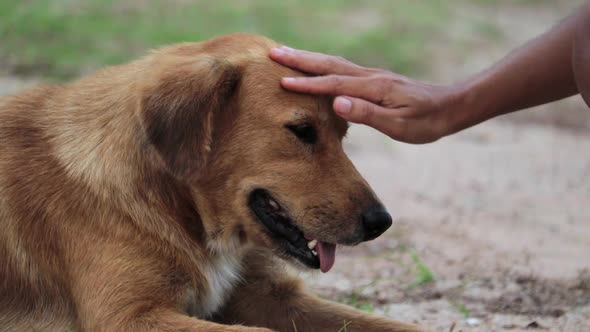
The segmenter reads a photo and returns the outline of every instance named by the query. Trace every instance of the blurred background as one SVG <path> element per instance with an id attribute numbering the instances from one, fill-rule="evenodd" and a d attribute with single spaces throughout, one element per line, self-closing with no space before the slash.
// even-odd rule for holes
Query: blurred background
<path id="1" fill-rule="evenodd" d="M 397 219 L 390 231 L 374 242 L 338 252 L 335 268 L 328 274 L 303 275 L 318 294 L 368 311 L 430 326 L 437 331 L 518 331 L 523 330 L 590 331 L 590 117 L 590 112 L 578 96 L 552 105 L 496 119 L 433 144 L 416 146 L 395 142 L 366 127 L 353 125 L 345 146 L 351 158 Z M 103 66 L 128 61 L 159 45 L 183 41 L 197 41 L 236 31 L 260 33 L 290 46 L 341 55 L 362 65 L 389 69 L 415 78 L 441 83 L 453 82 L 481 70 L 575 11 L 583 0 L 419 0 L 301 0 L 222 0 L 210 1 L 188 0 L 151 1 L 147 0 L 0 0 L 0 95 L 13 93 L 41 81 L 59 82 L 79 77 Z"/>

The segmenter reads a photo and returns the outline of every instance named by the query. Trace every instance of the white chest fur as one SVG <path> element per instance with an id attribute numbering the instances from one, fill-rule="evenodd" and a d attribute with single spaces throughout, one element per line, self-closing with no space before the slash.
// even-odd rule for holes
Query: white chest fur
<path id="1" fill-rule="evenodd" d="M 201 318 L 208 318 L 220 309 L 229 296 L 233 288 L 240 280 L 241 260 L 239 256 L 226 255 L 214 256 L 209 263 L 203 265 L 202 269 L 203 275 L 206 280 L 203 289 L 190 293 L 194 294 L 189 301 L 189 309 L 191 315 Z"/>

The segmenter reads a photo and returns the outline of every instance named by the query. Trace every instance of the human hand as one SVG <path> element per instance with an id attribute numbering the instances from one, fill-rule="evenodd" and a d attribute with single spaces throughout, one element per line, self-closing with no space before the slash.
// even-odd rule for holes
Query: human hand
<path id="1" fill-rule="evenodd" d="M 274 61 L 291 68 L 317 76 L 313 77 L 286 77 L 281 80 L 282 86 L 286 89 L 297 92 L 335 96 L 333 107 L 337 114 L 348 121 L 369 125 L 396 140 L 416 144 L 433 142 L 457 130 L 456 126 L 460 116 L 456 111 L 459 102 L 458 93 L 453 88 L 433 85 L 412 80 L 408 78 L 385 70 L 366 68 L 355 64 L 340 57 L 283 47 L 271 49 L 270 56 Z"/>

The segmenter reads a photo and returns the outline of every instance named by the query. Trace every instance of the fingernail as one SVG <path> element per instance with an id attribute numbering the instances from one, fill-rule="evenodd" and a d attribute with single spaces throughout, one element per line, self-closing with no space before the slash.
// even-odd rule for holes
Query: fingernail
<path id="1" fill-rule="evenodd" d="M 292 83 L 296 81 L 296 78 L 292 77 L 285 77 L 281 79 L 283 80 L 282 81 L 285 83 Z"/>
<path id="2" fill-rule="evenodd" d="M 294 49 L 287 46 L 281 46 L 281 48 L 284 52 L 289 53 L 296 51 Z"/>
<path id="3" fill-rule="evenodd" d="M 352 107 L 352 103 L 349 99 L 341 97 L 337 97 L 334 102 L 334 109 L 337 113 L 344 114 L 350 113 Z"/>
<path id="4" fill-rule="evenodd" d="M 282 56 L 286 54 L 286 52 L 281 48 L 272 48 L 271 51 L 272 54 L 276 56 Z"/>

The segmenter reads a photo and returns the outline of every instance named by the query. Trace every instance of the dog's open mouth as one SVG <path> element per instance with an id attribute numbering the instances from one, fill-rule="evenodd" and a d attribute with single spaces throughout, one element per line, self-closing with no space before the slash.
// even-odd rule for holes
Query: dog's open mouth
<path id="1" fill-rule="evenodd" d="M 295 224 L 288 214 L 272 196 L 269 192 L 263 189 L 257 189 L 250 194 L 249 201 L 250 207 L 257 218 L 265 227 L 268 233 L 287 254 L 297 259 L 309 268 L 318 269 L 325 273 L 331 269 L 335 261 L 335 244 L 326 243 L 315 239 L 310 240 L 306 238 L 304 234 Z"/>

